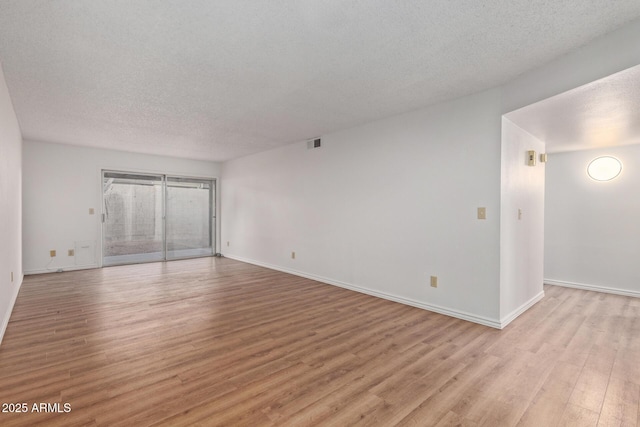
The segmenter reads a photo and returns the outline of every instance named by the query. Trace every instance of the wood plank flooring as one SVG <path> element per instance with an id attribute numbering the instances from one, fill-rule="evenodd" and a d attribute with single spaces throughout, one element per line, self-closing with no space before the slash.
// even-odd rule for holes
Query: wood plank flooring
<path id="1" fill-rule="evenodd" d="M 544 299 L 501 331 L 224 258 L 200 259 L 98 269 L 26 277 L 0 350 L 0 403 L 28 404 L 28 413 L 0 413 L 1 426 L 193 426 L 272 426 L 360 425 L 365 426 L 640 426 L 640 299 L 547 286 Z M 60 404 L 59 412 L 33 412 L 33 403 Z"/>

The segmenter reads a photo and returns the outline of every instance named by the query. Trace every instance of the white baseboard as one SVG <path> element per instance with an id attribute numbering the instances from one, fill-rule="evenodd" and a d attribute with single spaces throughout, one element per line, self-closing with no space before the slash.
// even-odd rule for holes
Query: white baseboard
<path id="1" fill-rule="evenodd" d="M 96 264 L 94 265 L 75 266 L 65 267 L 60 267 L 52 269 L 27 270 L 23 273 L 26 275 L 34 275 L 39 274 L 54 273 L 58 272 L 58 269 L 62 270 L 62 272 L 79 270 L 90 269 L 101 268 Z"/>
<path id="2" fill-rule="evenodd" d="M 548 279 L 544 279 L 544 283 L 550 285 L 573 288 L 591 291 L 614 294 L 618 295 L 629 296 L 633 297 L 640 298 L 640 292 L 637 291 L 613 288 L 596 285 L 592 285 L 570 282 Z"/>
<path id="3" fill-rule="evenodd" d="M 503 327 L 501 322 L 494 319 L 436 305 L 425 303 L 383 292 L 373 290 L 359 286 L 339 281 L 278 266 L 249 259 L 233 255 L 224 254 L 224 257 L 251 264 L 290 274 L 358 292 L 384 299 L 415 307 L 445 315 L 498 329 Z"/>
<path id="4" fill-rule="evenodd" d="M 535 304 L 541 300 L 545 296 L 544 291 L 542 291 L 536 295 L 528 301 L 521 305 L 521 306 L 514 310 L 506 316 L 502 318 L 500 323 L 501 325 L 500 329 L 505 327 L 523 313 Z"/>
<path id="5" fill-rule="evenodd" d="M 1 345 L 4 335 L 8 326 L 9 321 L 18 295 L 22 284 L 24 279 L 24 275 L 20 275 L 19 282 L 14 291 L 14 293 L 11 298 L 8 310 L 5 315 L 0 326 L 0 345 Z"/>

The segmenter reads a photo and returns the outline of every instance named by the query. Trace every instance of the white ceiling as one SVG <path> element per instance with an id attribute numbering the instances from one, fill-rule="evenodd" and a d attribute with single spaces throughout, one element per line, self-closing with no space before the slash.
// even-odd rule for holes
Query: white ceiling
<path id="1" fill-rule="evenodd" d="M 335 0 L 276 0 L 270 1 L 226 0 L 160 1 L 0 0 L 0 58 L 24 138 L 220 161 L 291 143 L 493 87 L 561 55 L 640 16 L 639 0 L 510 0 L 351 1 Z"/>
<path id="2" fill-rule="evenodd" d="M 607 77 L 536 103 L 507 114 L 506 117 L 519 126 L 546 143 L 546 149 L 548 153 L 579 150 L 640 143 L 640 66 L 636 66 Z"/>

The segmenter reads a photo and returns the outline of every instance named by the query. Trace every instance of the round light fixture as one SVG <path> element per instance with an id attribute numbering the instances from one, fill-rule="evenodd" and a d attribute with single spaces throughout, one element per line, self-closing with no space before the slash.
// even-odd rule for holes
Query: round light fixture
<path id="1" fill-rule="evenodd" d="M 622 163 L 617 158 L 610 156 L 604 156 L 593 159 L 589 164 L 587 170 L 588 175 L 593 179 L 597 181 L 608 181 L 617 177 L 622 172 Z"/>

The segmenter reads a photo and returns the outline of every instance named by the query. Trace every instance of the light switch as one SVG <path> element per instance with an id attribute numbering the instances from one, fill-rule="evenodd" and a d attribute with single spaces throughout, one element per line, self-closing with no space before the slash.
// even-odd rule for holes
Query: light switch
<path id="1" fill-rule="evenodd" d="M 89 208 L 89 213 L 90 215 L 94 215 L 95 213 L 95 212 L 94 208 Z"/>
<path id="2" fill-rule="evenodd" d="M 484 207 L 478 207 L 477 210 L 477 218 L 482 220 L 486 219 L 486 208 Z"/>

